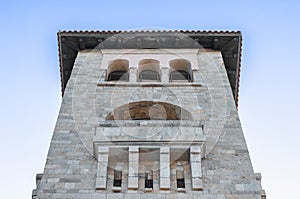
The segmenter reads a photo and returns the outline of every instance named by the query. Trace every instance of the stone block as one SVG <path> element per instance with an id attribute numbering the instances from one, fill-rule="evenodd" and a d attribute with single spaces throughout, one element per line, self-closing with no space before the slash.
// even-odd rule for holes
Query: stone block
<path id="1" fill-rule="evenodd" d="M 130 176 L 128 178 L 128 189 L 131 190 L 137 190 L 138 188 L 138 177 L 134 177 Z"/>
<path id="2" fill-rule="evenodd" d="M 106 177 L 97 177 L 96 180 L 96 190 L 105 190 L 106 188 Z"/>
<path id="3" fill-rule="evenodd" d="M 203 190 L 203 188 L 202 179 L 198 178 L 192 178 L 192 188 L 194 191 L 198 191 Z"/>
<path id="4" fill-rule="evenodd" d="M 192 153 L 191 155 L 190 153 L 190 161 L 193 162 L 201 162 L 201 158 L 200 154 L 196 154 Z"/>
<path id="5" fill-rule="evenodd" d="M 139 169 L 139 165 L 138 162 L 129 162 L 129 172 L 128 170 L 129 176 L 137 175 Z"/>
<path id="6" fill-rule="evenodd" d="M 161 177 L 165 177 L 169 178 L 170 176 L 170 168 L 169 164 L 165 164 L 165 166 L 162 166 L 161 164 L 160 171 L 160 175 Z"/>
<path id="7" fill-rule="evenodd" d="M 190 149 L 190 153 L 194 153 L 199 154 L 201 153 L 201 147 L 199 146 L 191 146 Z"/>
<path id="8" fill-rule="evenodd" d="M 200 162 L 191 162 L 191 174 L 193 178 L 196 177 L 202 177 L 201 164 Z"/>
<path id="9" fill-rule="evenodd" d="M 167 154 L 162 154 L 161 152 L 160 157 L 160 161 L 163 162 L 170 162 L 170 156 L 167 152 Z"/>
<path id="10" fill-rule="evenodd" d="M 129 194 L 125 194 L 124 198 L 127 199 L 140 199 L 140 194 L 134 193 L 127 193 Z"/>
<path id="11" fill-rule="evenodd" d="M 160 189 L 163 190 L 170 190 L 170 178 L 168 177 L 160 177 Z"/>
<path id="12" fill-rule="evenodd" d="M 125 198 L 123 197 L 124 195 L 120 193 L 119 194 L 115 193 L 113 194 L 107 194 L 107 199 L 116 199 Z"/>
<path id="13" fill-rule="evenodd" d="M 102 163 L 104 163 L 108 162 L 108 154 L 99 154 L 98 157 L 98 161 Z"/>

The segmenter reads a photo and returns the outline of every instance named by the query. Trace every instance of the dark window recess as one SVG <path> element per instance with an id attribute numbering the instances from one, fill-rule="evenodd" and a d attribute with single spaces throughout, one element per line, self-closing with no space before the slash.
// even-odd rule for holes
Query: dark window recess
<path id="1" fill-rule="evenodd" d="M 180 179 L 177 179 L 177 188 L 185 188 L 185 185 L 184 178 Z"/>
<path id="2" fill-rule="evenodd" d="M 185 188 L 184 172 L 185 171 L 179 170 L 177 170 L 176 173 L 177 184 L 177 188 Z"/>
<path id="3" fill-rule="evenodd" d="M 145 188 L 149 188 L 153 189 L 153 172 L 151 171 L 147 172 L 145 174 Z"/>
<path id="4" fill-rule="evenodd" d="M 113 71 L 115 72 L 111 72 L 108 76 L 108 81 L 116 81 L 120 80 L 124 81 L 128 81 L 129 77 L 128 73 L 125 71 Z"/>
<path id="5" fill-rule="evenodd" d="M 122 171 L 114 170 L 114 177 L 113 186 L 116 187 L 121 187 L 122 181 Z"/>
<path id="6" fill-rule="evenodd" d="M 146 70 L 142 71 L 139 75 L 139 79 L 142 80 L 154 80 L 159 81 L 160 79 L 160 75 L 155 71 L 149 70 Z"/>
<path id="7" fill-rule="evenodd" d="M 170 74 L 170 78 L 171 82 L 173 80 L 186 80 L 191 81 L 191 76 L 188 72 L 180 70 L 177 70 L 173 72 Z"/>

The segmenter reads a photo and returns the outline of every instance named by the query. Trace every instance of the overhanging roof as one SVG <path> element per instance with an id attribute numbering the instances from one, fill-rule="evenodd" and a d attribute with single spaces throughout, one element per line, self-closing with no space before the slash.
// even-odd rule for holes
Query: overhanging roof
<path id="1" fill-rule="evenodd" d="M 127 49 L 160 48 L 172 49 L 181 48 L 198 48 L 200 46 L 206 49 L 220 50 L 222 54 L 235 101 L 238 106 L 238 96 L 240 72 L 242 36 L 240 31 L 186 31 L 182 30 L 180 31 L 60 31 L 57 33 L 58 39 L 60 68 L 62 92 L 62 96 L 72 71 L 74 62 L 77 56 L 77 52 L 81 50 L 98 48 L 105 49 Z"/>

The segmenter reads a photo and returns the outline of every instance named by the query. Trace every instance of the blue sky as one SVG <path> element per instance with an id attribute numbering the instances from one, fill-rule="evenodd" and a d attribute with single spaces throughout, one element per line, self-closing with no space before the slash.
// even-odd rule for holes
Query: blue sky
<path id="1" fill-rule="evenodd" d="M 120 30 L 150 28 L 213 30 L 242 30 L 243 38 L 242 67 L 241 76 L 239 106 L 239 112 L 255 172 L 261 172 L 263 177 L 263 186 L 269 198 L 277 199 L 298 197 L 297 191 L 300 175 L 299 141 L 300 133 L 298 126 L 300 109 L 300 82 L 299 78 L 300 70 L 299 58 L 300 46 L 299 38 L 300 32 L 300 5 L 299 1 L 288 0 L 284 1 L 274 0 L 257 1 L 229 0 L 225 1 L 217 0 L 207 1 L 199 0 L 171 1 L 167 0 L 163 1 L 154 0 L 150 1 L 98 1 L 94 0 L 80 1 L 73 0 L 51 1 L 19 1 L 14 0 L 0 2 L 0 37 L 1 41 L 0 56 L 1 77 L 0 82 L 1 96 L 0 111 L 0 131 L 1 135 L 0 144 L 1 149 L 0 184 L 2 197 L 17 199 L 31 197 L 31 191 L 35 186 L 35 174 L 43 171 L 48 149 L 61 101 L 60 81 L 56 32 L 60 30 Z"/>

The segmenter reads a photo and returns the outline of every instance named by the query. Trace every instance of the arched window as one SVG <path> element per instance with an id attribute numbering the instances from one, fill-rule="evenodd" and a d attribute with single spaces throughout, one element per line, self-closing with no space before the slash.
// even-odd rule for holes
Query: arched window
<path id="1" fill-rule="evenodd" d="M 113 61 L 109 64 L 107 71 L 107 81 L 128 81 L 129 79 L 129 75 L 128 71 L 129 67 L 129 63 L 128 60 L 122 59 L 118 59 Z"/>
<path id="2" fill-rule="evenodd" d="M 138 75 L 139 73 L 139 81 L 160 81 L 160 64 L 158 60 L 150 59 L 144 59 L 139 62 Z"/>
<path id="3" fill-rule="evenodd" d="M 192 80 L 192 73 L 191 66 L 190 62 L 184 59 L 174 59 L 176 60 L 172 60 L 169 62 L 170 66 L 170 81 L 187 81 L 191 82 Z"/>

